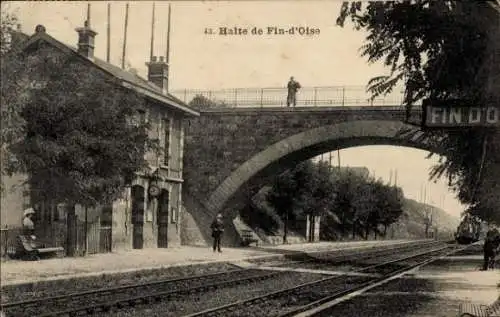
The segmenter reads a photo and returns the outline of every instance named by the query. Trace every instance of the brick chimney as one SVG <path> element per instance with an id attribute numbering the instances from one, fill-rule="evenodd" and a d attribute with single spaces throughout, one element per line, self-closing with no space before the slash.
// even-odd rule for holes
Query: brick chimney
<path id="1" fill-rule="evenodd" d="M 80 27 L 75 29 L 79 35 L 78 42 L 78 53 L 79 53 L 90 59 L 94 59 L 94 48 L 95 36 L 98 34 L 90 28 L 90 24 L 88 20 L 84 22 L 84 27 Z"/>
<path id="2" fill-rule="evenodd" d="M 167 93 L 168 89 L 168 64 L 163 56 L 160 56 L 158 61 L 156 56 L 152 56 L 151 61 L 146 63 L 148 70 L 148 80 L 157 86 L 162 89 L 163 93 Z"/>

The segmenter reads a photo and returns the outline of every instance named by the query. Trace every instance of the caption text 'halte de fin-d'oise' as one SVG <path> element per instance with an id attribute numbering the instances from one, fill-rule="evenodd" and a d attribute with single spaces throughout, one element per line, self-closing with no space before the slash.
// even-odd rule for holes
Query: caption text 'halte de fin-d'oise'
<path id="1" fill-rule="evenodd" d="M 319 28 L 304 26 L 293 26 L 285 27 L 269 26 L 261 28 L 262 27 L 237 27 L 239 26 L 230 27 L 222 26 L 224 27 L 211 28 L 209 27 L 204 29 L 204 34 L 209 35 L 232 36 L 244 36 L 248 35 L 252 36 L 260 36 L 267 35 L 271 36 L 276 35 L 305 36 L 316 36 L 320 34 L 320 30 Z"/>

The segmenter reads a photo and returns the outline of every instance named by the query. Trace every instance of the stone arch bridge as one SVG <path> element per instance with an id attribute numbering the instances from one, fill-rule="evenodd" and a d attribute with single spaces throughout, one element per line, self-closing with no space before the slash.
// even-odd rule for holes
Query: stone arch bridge
<path id="1" fill-rule="evenodd" d="M 218 212 L 230 213 L 240 208 L 242 204 L 275 176 L 300 162 L 329 151 L 361 145 L 390 145 L 411 147 L 436 152 L 440 151 L 439 147 L 425 139 L 418 126 L 404 123 L 405 110 L 398 106 L 357 106 L 355 107 L 309 107 L 285 108 L 281 107 L 245 108 L 223 108 L 202 110 L 201 116 L 190 120 L 186 126 L 185 143 L 184 177 L 185 181 L 184 192 L 185 201 L 196 201 L 195 205 L 186 207 L 204 209 L 205 213 L 212 216 Z M 422 114 L 418 111 L 413 111 L 410 117 L 412 121 L 419 122 Z"/>

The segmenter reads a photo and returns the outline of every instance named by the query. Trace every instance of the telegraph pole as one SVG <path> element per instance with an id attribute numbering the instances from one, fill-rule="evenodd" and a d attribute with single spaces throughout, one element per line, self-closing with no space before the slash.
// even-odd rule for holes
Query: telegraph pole
<path id="1" fill-rule="evenodd" d="M 126 6 L 125 18 L 124 33 L 124 37 L 122 55 L 122 61 L 121 68 L 124 69 L 125 67 L 126 48 L 127 40 L 128 23 L 129 7 L 129 3 L 127 3 Z"/>

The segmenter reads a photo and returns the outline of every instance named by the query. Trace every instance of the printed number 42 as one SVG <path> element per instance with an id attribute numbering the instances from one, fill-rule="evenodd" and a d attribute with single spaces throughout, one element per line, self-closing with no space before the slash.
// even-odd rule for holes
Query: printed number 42
<path id="1" fill-rule="evenodd" d="M 205 28 L 204 34 L 213 34 L 213 30 L 210 28 Z"/>

